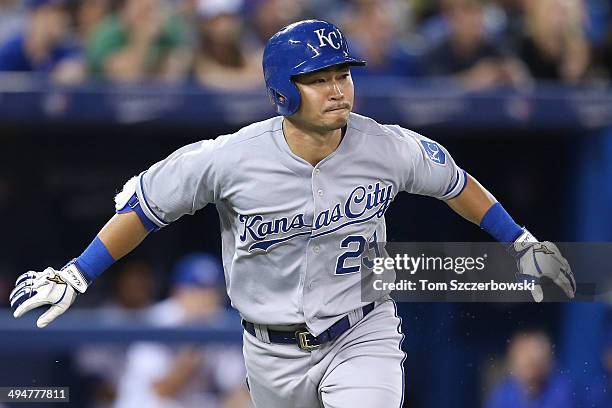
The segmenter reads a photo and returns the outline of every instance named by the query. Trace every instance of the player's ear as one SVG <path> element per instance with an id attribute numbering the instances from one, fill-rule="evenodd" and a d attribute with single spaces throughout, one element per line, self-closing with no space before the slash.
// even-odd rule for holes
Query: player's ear
<path id="1" fill-rule="evenodd" d="M 273 89 L 269 89 L 269 96 L 270 102 L 274 105 L 276 105 L 276 100 L 280 103 L 285 103 L 286 101 L 286 97 L 277 91 Z"/>

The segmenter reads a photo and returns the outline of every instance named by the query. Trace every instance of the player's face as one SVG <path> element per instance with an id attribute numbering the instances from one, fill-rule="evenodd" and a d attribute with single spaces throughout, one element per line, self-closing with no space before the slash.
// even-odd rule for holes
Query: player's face
<path id="1" fill-rule="evenodd" d="M 326 131 L 336 130 L 345 126 L 352 108 L 354 99 L 354 87 L 348 65 L 339 65 L 322 70 L 298 76 L 295 80 L 296 85 L 300 91 L 301 99 L 300 107 L 297 113 L 291 117 L 291 121 L 310 127 Z"/>

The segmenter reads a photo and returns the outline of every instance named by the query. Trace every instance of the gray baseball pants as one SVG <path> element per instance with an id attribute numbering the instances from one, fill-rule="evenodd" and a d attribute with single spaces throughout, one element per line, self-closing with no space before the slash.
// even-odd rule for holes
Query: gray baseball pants
<path id="1" fill-rule="evenodd" d="M 249 387 L 254 404 L 259 408 L 402 408 L 404 385 L 403 362 L 406 354 L 400 349 L 403 336 L 393 300 L 387 300 L 377 306 L 366 316 L 355 322 L 352 327 L 335 340 L 311 351 L 303 351 L 296 345 L 266 343 L 245 331 L 243 335 L 243 352 L 245 360 Z"/>

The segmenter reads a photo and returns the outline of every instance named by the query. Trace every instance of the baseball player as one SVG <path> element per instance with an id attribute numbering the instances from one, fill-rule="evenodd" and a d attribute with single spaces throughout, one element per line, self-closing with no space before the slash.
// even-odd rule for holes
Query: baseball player
<path id="1" fill-rule="evenodd" d="M 379 253 L 377 242 L 386 242 L 385 213 L 398 192 L 426 195 L 445 201 L 453 210 L 490 233 L 517 257 L 520 277 L 537 281 L 545 275 L 572 297 L 576 286 L 569 266 L 553 243 L 540 243 L 525 229 L 519 226 L 488 191 L 456 164 L 447 150 L 436 142 L 399 126 L 379 124 L 374 120 L 351 112 L 355 95 L 350 68 L 366 65 L 350 55 L 346 39 L 337 27 L 325 21 L 309 20 L 290 24 L 272 37 L 264 49 L 263 68 L 268 94 L 279 116 L 246 127 L 235 133 L 187 145 L 128 181 L 115 199 L 116 213 L 82 254 L 60 270 L 48 268 L 41 272 L 27 272 L 18 278 L 10 299 L 15 318 L 38 306 L 51 305 L 39 318 L 36 325 L 43 328 L 65 311 L 101 272 L 140 244 L 149 232 L 162 229 L 181 217 L 214 202 L 220 217 L 224 271 L 229 298 L 244 320 L 243 350 L 252 400 L 258 408 L 400 407 L 404 398 L 400 323 L 394 304 L 385 294 L 372 304 L 361 301 L 360 274 Z M 533 294 L 537 301 L 543 298 L 539 284 Z"/>

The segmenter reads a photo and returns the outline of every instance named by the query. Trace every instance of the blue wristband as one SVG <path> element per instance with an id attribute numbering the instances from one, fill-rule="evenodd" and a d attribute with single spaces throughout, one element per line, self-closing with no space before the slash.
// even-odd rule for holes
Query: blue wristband
<path id="1" fill-rule="evenodd" d="M 485 214 L 480 223 L 480 227 L 500 242 L 506 242 L 510 243 L 515 241 L 520 236 L 524 229 L 518 225 L 506 211 L 500 203 L 495 203 Z"/>
<path id="2" fill-rule="evenodd" d="M 115 261 L 102 241 L 97 236 L 85 250 L 75 261 L 78 268 L 84 275 L 88 282 L 92 282 L 96 278 L 112 265 Z"/>

